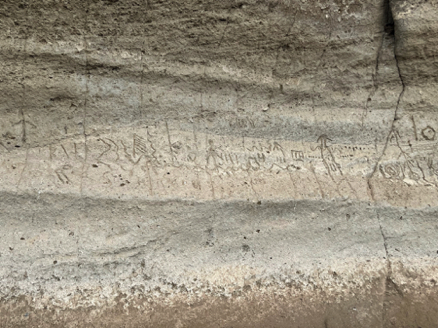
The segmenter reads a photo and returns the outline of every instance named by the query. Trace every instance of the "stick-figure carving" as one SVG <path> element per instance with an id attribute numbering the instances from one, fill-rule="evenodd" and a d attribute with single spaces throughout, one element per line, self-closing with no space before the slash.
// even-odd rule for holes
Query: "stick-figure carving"
<path id="1" fill-rule="evenodd" d="M 215 145 L 213 141 L 212 139 L 208 140 L 209 145 L 207 151 L 206 168 L 211 169 L 217 169 L 219 165 L 222 165 L 222 162 L 218 162 L 219 159 L 223 160 L 223 155 L 218 153 L 217 150 L 218 149 Z"/>
<path id="2" fill-rule="evenodd" d="M 321 157 L 322 160 L 330 176 L 332 171 L 333 172 L 339 171 L 340 174 L 343 175 L 339 165 L 336 161 L 331 149 L 327 144 L 327 141 L 333 141 L 325 135 L 322 135 L 316 140 L 321 144 L 314 149 L 320 149 Z"/>

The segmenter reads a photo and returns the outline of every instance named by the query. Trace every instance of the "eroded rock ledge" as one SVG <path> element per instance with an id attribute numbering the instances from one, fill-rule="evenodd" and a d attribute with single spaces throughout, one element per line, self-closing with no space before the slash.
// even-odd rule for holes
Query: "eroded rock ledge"
<path id="1" fill-rule="evenodd" d="M 437 280 L 437 222 L 438 190 L 436 93 L 438 66 L 436 62 L 437 4 L 433 1 L 156 1 L 152 0 L 78 1 L 35 0 L 31 1 L 3 1 L 0 5 L 0 209 L 0 327 L 123 327 L 435 327 L 438 319 Z"/>

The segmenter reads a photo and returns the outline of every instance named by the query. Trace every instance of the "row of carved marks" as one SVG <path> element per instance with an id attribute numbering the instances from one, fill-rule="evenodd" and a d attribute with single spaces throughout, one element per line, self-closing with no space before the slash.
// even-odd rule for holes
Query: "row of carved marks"
<path id="1" fill-rule="evenodd" d="M 336 196 L 346 196 L 339 188 L 347 189 L 347 194 L 355 194 L 354 189 L 342 171 L 340 163 L 359 157 L 368 152 L 374 152 L 374 147 L 358 146 L 328 146 L 329 138 L 322 136 L 313 146 L 283 141 L 218 136 L 202 133 L 198 134 L 172 129 L 166 124 L 161 127 L 157 126 L 150 127 L 133 132 L 132 139 L 124 135 L 100 138 L 95 141 L 105 145 L 95 157 L 96 165 L 104 164 L 109 168 L 113 165 L 129 172 L 129 176 L 134 180 L 143 173 L 142 179 L 135 184 L 148 186 L 149 195 L 180 194 L 179 189 L 188 190 L 189 195 L 200 192 L 204 197 L 206 191 L 214 198 L 226 198 L 236 193 L 246 198 L 258 197 L 261 193 L 265 194 L 265 186 L 274 184 L 272 174 L 275 174 L 275 178 L 281 177 L 279 187 L 286 180 L 288 185 L 279 190 L 288 190 L 288 197 L 300 195 L 304 197 L 309 193 L 303 194 L 301 184 L 296 188 L 293 175 L 299 182 L 304 175 L 308 180 L 312 167 L 319 175 L 328 173 L 331 179 L 329 188 L 337 190 Z M 282 193 L 273 190 L 272 197 Z M 327 192 L 320 192 L 324 197 Z M 109 170 L 106 174 L 113 174 Z M 121 181 L 120 185 L 127 183 Z"/>
<path id="2" fill-rule="evenodd" d="M 436 141 L 436 123 L 434 119 L 429 119 L 431 118 L 418 115 L 412 115 L 409 117 L 412 123 L 412 128 L 414 136 L 415 141 Z"/>
<path id="3" fill-rule="evenodd" d="M 249 198 L 279 197 L 284 198 L 333 197 L 357 197 L 352 180 L 353 173 L 369 170 L 368 157 L 375 156 L 375 148 L 368 146 L 336 145 L 326 136 L 321 136 L 312 143 L 302 143 L 285 140 L 270 140 L 251 138 L 221 136 L 204 133 L 182 131 L 165 123 L 134 130 L 87 138 L 87 157 L 85 158 L 85 146 L 83 142 L 71 140 L 44 147 L 30 149 L 26 168 L 23 188 L 31 188 L 39 190 L 51 190 L 62 189 L 76 191 L 82 180 L 84 191 L 95 194 L 130 195 L 153 197 L 174 196 L 197 199 L 238 197 Z M 84 163 L 88 170 L 81 170 Z"/>
<path id="4" fill-rule="evenodd" d="M 403 181 L 409 185 L 430 185 L 438 187 L 438 168 L 437 164 L 438 160 L 438 143 L 436 140 L 436 129 L 437 125 L 434 119 L 425 114 L 423 115 L 418 114 L 416 115 L 405 115 L 399 122 L 389 136 L 387 147 L 378 166 L 380 176 L 386 179 Z"/>
<path id="5" fill-rule="evenodd" d="M 20 184 L 20 188 L 34 190 L 39 192 L 46 191 L 55 191 L 59 190 L 74 191 L 79 191 L 79 187 L 82 176 L 82 166 L 85 156 L 85 146 L 84 142 L 69 141 L 59 144 L 43 147 L 29 148 L 27 151 L 27 163 L 23 172 L 23 176 Z"/>
<path id="6" fill-rule="evenodd" d="M 406 183 L 410 185 L 431 185 L 438 187 L 438 157 L 429 156 L 405 157 L 404 156 L 398 160 L 384 161 L 379 164 L 379 170 L 382 177 L 387 179 L 404 181 Z"/>
<path id="7" fill-rule="evenodd" d="M 438 145 L 435 132 L 438 127 L 436 119 L 432 113 L 418 113 L 405 115 L 395 122 L 382 155 L 376 167 L 375 176 L 379 181 L 369 181 L 374 200 L 384 200 L 397 206 L 419 207 L 435 204 L 438 196 Z"/>
<path id="8" fill-rule="evenodd" d="M 347 145 L 329 145 L 330 139 L 323 135 L 312 145 L 287 141 L 269 140 L 249 138 L 228 137 L 205 134 L 186 134 L 180 131 L 173 131 L 167 128 L 169 147 L 172 158 L 172 165 L 176 167 L 186 167 L 198 172 L 207 172 L 208 176 L 225 181 L 228 176 L 231 180 L 231 185 L 237 183 L 237 177 L 246 177 L 246 181 L 242 181 L 240 185 L 244 187 L 248 186 L 257 197 L 265 188 L 258 190 L 257 185 L 263 186 L 275 184 L 272 177 L 266 178 L 260 177 L 275 173 L 278 178 L 283 171 L 290 179 L 282 177 L 281 181 L 288 181 L 290 188 L 282 188 L 281 190 L 295 189 L 291 193 L 297 197 L 300 193 L 292 176 L 296 177 L 299 182 L 304 175 L 308 179 L 311 172 L 329 176 L 328 189 L 336 190 L 336 196 L 343 197 L 347 195 L 357 197 L 355 189 L 349 181 L 348 174 L 344 174 L 342 168 L 343 164 L 351 171 L 358 167 L 360 172 L 366 172 L 371 170 L 371 162 L 367 159 L 376 157 L 376 147 Z M 138 135 L 135 135 L 133 144 L 138 144 Z M 148 155 L 143 146 L 141 150 L 147 157 Z M 324 198 L 326 193 L 321 190 L 321 194 Z M 212 192 L 214 195 L 214 187 L 212 179 Z M 278 189 L 274 194 L 279 194 Z M 143 141 L 140 145 L 146 145 Z M 221 194 L 227 191 L 222 190 Z M 298 183 L 299 187 L 303 186 Z M 234 190 L 239 187 L 235 186 Z"/>

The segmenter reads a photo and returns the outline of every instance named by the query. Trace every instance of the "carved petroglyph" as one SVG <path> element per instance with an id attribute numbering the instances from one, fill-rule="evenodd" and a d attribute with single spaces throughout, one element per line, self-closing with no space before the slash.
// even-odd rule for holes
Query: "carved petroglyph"
<path id="1" fill-rule="evenodd" d="M 72 167 L 71 166 L 67 164 L 68 165 L 65 165 L 61 168 L 55 170 L 55 172 L 58 178 L 62 183 L 67 184 L 71 183 L 71 181 L 68 176 L 66 172 L 66 171 L 71 170 Z"/>
<path id="2" fill-rule="evenodd" d="M 303 161 L 304 159 L 304 153 L 303 151 L 291 150 L 291 154 L 292 158 L 298 161 Z"/>
<path id="3" fill-rule="evenodd" d="M 148 153 L 147 142 L 143 137 L 139 136 L 136 134 L 134 134 L 133 139 L 133 155 L 134 159 L 138 155 L 140 156 Z"/>
<path id="4" fill-rule="evenodd" d="M 214 134 L 193 124 L 193 128 L 188 129 L 171 122 L 162 122 L 141 127 L 88 137 L 86 148 L 82 139 L 66 139 L 61 142 L 41 147 L 29 157 L 23 174 L 31 187 L 33 177 L 50 183 L 38 183 L 47 188 L 61 188 L 75 192 L 82 178 L 84 191 L 90 189 L 116 195 L 135 195 L 143 197 L 168 197 L 223 198 L 231 197 L 258 198 L 266 196 L 266 190 L 274 190 L 271 197 L 299 198 L 312 197 L 343 197 L 368 199 L 361 190 L 366 188 L 365 181 L 377 162 L 376 177 L 413 184 L 425 184 L 438 186 L 438 151 L 433 124 L 424 122 L 412 116 L 409 122 L 415 129 L 410 139 L 402 135 L 395 128 L 390 136 L 384 155 L 378 160 L 383 147 L 376 145 L 345 144 L 337 143 L 335 139 L 324 134 L 315 137 L 313 142 L 230 136 Z M 2 166 L 8 165 L 4 158 L 25 157 L 25 148 L 7 149 L 2 148 Z M 87 169 L 82 172 L 80 168 L 83 164 Z"/>
<path id="5" fill-rule="evenodd" d="M 435 137 L 436 133 L 434 129 L 432 127 L 428 126 L 426 128 L 422 129 L 421 134 L 422 135 L 424 139 L 429 140 L 435 140 Z"/>
<path id="6" fill-rule="evenodd" d="M 438 158 L 438 144 L 435 140 L 435 135 L 434 120 L 429 117 L 423 117 L 411 115 L 400 120 L 400 128 L 395 127 L 389 136 L 387 147 L 378 164 L 379 176 L 389 180 L 403 182 L 408 185 L 425 185 L 438 187 L 438 176 L 436 175 L 435 164 Z M 409 126 L 410 122 L 412 133 L 404 126 Z"/>

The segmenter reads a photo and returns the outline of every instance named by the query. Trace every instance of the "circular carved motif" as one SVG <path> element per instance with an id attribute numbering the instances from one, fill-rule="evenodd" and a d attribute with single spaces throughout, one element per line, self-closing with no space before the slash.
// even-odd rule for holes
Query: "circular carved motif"
<path id="1" fill-rule="evenodd" d="M 435 138 L 436 133 L 434 129 L 432 127 L 428 126 L 422 130 L 421 133 L 424 138 L 424 139 L 429 140 L 434 140 Z"/>
<path id="2" fill-rule="evenodd" d="M 392 179 L 403 179 L 404 175 L 403 171 L 399 163 L 391 163 L 384 165 L 380 165 L 380 170 L 382 174 L 385 178 Z"/>

